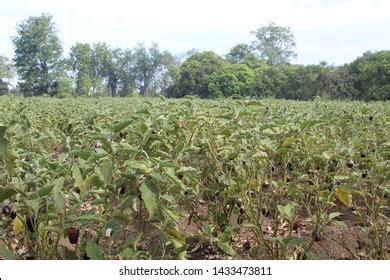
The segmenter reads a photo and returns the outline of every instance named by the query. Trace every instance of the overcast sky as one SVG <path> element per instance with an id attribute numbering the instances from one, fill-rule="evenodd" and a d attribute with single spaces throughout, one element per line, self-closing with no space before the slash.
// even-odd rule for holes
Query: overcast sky
<path id="1" fill-rule="evenodd" d="M 296 39 L 298 58 L 293 62 L 305 64 L 313 64 L 323 60 L 337 65 L 349 62 L 368 50 L 390 50 L 390 0 L 271 0 L 267 1 L 255 0 L 140 0 L 136 1 L 114 0 L 105 1 L 89 0 L 0 0 L 0 52 L 12 58 L 13 48 L 10 37 L 16 35 L 15 26 L 29 16 L 48 12 L 53 16 L 66 52 L 75 42 L 105 42 L 113 47 L 132 48 L 139 42 L 149 43 L 155 40 L 163 49 L 167 49 L 176 54 L 181 53 L 193 48 L 200 50 L 212 50 L 220 54 L 226 54 L 230 48 L 239 43 L 249 43 L 254 39 L 249 32 L 272 21 L 278 25 L 291 27 Z"/>

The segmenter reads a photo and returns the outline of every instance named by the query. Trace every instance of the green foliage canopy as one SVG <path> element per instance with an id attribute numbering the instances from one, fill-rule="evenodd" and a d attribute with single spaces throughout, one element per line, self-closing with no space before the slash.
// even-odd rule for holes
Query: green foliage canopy
<path id="1" fill-rule="evenodd" d="M 57 30 L 51 15 L 43 14 L 39 16 L 32 16 L 20 23 L 17 27 L 17 35 L 13 38 L 13 42 L 15 49 L 15 55 L 14 60 L 16 69 L 20 79 L 19 85 L 22 92 L 26 95 L 35 95 L 50 94 L 55 88 L 58 83 L 56 79 L 60 70 L 61 66 L 62 45 L 57 34 Z"/>
<path id="2" fill-rule="evenodd" d="M 181 65 L 180 70 L 180 76 L 177 83 L 176 93 L 176 97 L 182 97 L 186 95 L 193 95 L 198 96 L 204 98 L 208 98 L 210 94 L 208 86 L 210 76 L 215 73 L 221 69 L 228 63 L 225 59 L 213 52 L 202 52 L 200 53 L 196 53 L 191 56 Z"/>
<path id="3" fill-rule="evenodd" d="M 267 26 L 262 26 L 256 30 L 251 32 L 256 38 L 256 40 L 252 42 L 252 48 L 257 51 L 260 57 L 266 61 L 269 65 L 273 65 L 286 64 L 293 58 L 297 56 L 293 50 L 296 45 L 294 36 L 289 27 L 278 26 L 272 22 Z"/>

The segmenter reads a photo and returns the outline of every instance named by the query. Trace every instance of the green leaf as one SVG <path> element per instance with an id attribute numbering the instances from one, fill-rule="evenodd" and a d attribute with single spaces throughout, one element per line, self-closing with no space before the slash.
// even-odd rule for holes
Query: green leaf
<path id="1" fill-rule="evenodd" d="M 290 203 L 288 204 L 284 207 L 285 214 L 289 220 L 292 220 L 295 215 L 296 211 L 296 208 L 294 204 Z"/>
<path id="2" fill-rule="evenodd" d="M 177 223 L 179 223 L 180 216 L 175 212 L 177 211 L 172 211 L 172 210 L 167 208 L 163 206 L 161 206 L 161 208 L 162 212 L 163 212 L 174 221 Z"/>
<path id="3" fill-rule="evenodd" d="M 12 183 L 13 183 L 16 190 L 20 192 L 24 192 L 26 188 L 27 187 L 23 184 L 23 180 L 18 177 L 12 177 Z"/>
<path id="4" fill-rule="evenodd" d="M 147 182 L 143 182 L 140 188 L 142 198 L 144 202 L 149 213 L 149 218 L 151 218 L 154 214 L 157 208 L 159 201 L 159 191 L 155 184 L 149 181 L 145 181 Z"/>
<path id="5" fill-rule="evenodd" d="M 234 234 L 234 228 L 231 226 L 227 226 L 223 233 L 218 236 L 219 242 L 220 243 L 222 243 L 229 242 L 232 238 Z"/>
<path id="6" fill-rule="evenodd" d="M 95 242 L 88 240 L 86 243 L 86 252 L 88 257 L 93 260 L 103 260 L 104 258 L 102 252 L 100 248 Z"/>
<path id="7" fill-rule="evenodd" d="M 9 198 L 10 198 L 18 193 L 14 188 L 6 188 L 0 191 L 0 203 Z"/>
<path id="8" fill-rule="evenodd" d="M 282 146 L 283 147 L 284 147 L 292 145 L 294 142 L 295 144 L 295 138 L 291 137 L 288 137 L 283 141 Z"/>
<path id="9" fill-rule="evenodd" d="M 112 127 L 109 129 L 115 133 L 117 133 L 124 129 L 125 128 L 133 122 L 135 121 L 133 120 L 125 120 L 125 121 L 118 123 L 112 126 Z"/>
<path id="10" fill-rule="evenodd" d="M 111 161 L 112 160 L 106 159 L 102 162 L 101 172 L 103 176 L 105 183 L 108 184 L 111 179 L 112 175 L 113 167 L 113 165 Z"/>
<path id="11" fill-rule="evenodd" d="M 84 150 L 75 150 L 74 149 L 73 154 L 76 156 L 84 160 L 88 160 L 91 157 L 92 153 L 92 152 Z"/>
<path id="12" fill-rule="evenodd" d="M 72 169 L 72 176 L 75 180 L 75 186 L 80 186 L 83 181 L 83 179 L 81 173 L 81 172 L 78 166 L 73 166 Z"/>
<path id="13" fill-rule="evenodd" d="M 58 214 L 49 212 L 46 217 L 48 220 L 59 220 L 60 218 L 60 216 Z"/>
<path id="14" fill-rule="evenodd" d="M 352 194 L 350 188 L 344 186 L 336 188 L 336 195 L 339 200 L 345 205 L 348 207 L 351 207 L 352 205 Z"/>
<path id="15" fill-rule="evenodd" d="M 245 105 L 250 106 L 255 106 L 264 107 L 263 103 L 259 101 L 255 100 L 252 100 L 245 103 L 247 104 Z"/>
<path id="16" fill-rule="evenodd" d="M 63 192 L 64 180 L 65 182 L 64 177 L 60 177 L 62 178 L 59 178 L 55 181 L 53 189 L 53 198 L 56 204 L 56 205 L 59 209 L 63 209 L 65 206 L 65 197 Z"/>
<path id="17" fill-rule="evenodd" d="M 314 120 L 306 120 L 304 121 L 300 124 L 301 131 L 302 130 L 304 130 L 314 126 L 318 124 L 324 123 L 322 122 L 324 121 Z"/>
<path id="18" fill-rule="evenodd" d="M 333 212 L 329 214 L 329 220 L 332 220 L 341 215 L 343 214 L 338 212 L 337 212 Z"/>
<path id="19" fill-rule="evenodd" d="M 3 256 L 5 259 L 10 260 L 16 260 L 17 258 L 13 253 L 13 252 L 8 249 L 4 247 L 2 248 L 0 248 L 0 256 Z"/>
<path id="20" fill-rule="evenodd" d="M 279 205 L 277 206 L 278 210 L 282 216 L 286 217 L 287 219 L 292 220 L 295 215 L 296 211 L 296 206 L 294 204 L 290 203 L 284 206 L 282 205 Z"/>
<path id="21" fill-rule="evenodd" d="M 184 190 L 186 189 L 184 183 L 175 175 L 173 170 L 172 169 L 168 169 L 165 173 L 164 175 L 173 183 L 182 190 Z"/>
<path id="22" fill-rule="evenodd" d="M 27 207 L 31 209 L 34 213 L 37 213 L 39 209 L 39 202 L 40 202 L 39 198 L 36 198 L 27 200 L 24 201 Z"/>
<path id="23" fill-rule="evenodd" d="M 218 245 L 219 249 L 220 249 L 225 253 L 231 256 L 236 256 L 237 253 L 235 251 L 229 244 L 230 243 L 224 242 L 220 243 L 218 243 Z"/>
<path id="24" fill-rule="evenodd" d="M 46 225 L 44 225 L 39 229 L 43 231 L 52 232 L 59 233 L 60 231 L 60 229 L 58 227 L 54 226 Z"/>
<path id="25" fill-rule="evenodd" d="M 291 187 L 289 187 L 288 190 L 289 195 L 293 197 L 294 199 L 300 201 L 298 200 L 302 200 L 304 199 L 304 195 L 297 187 L 293 186 Z"/>
<path id="26" fill-rule="evenodd" d="M 277 205 L 278 210 L 281 215 L 284 215 L 285 214 L 285 210 L 283 205 Z"/>
<path id="27" fill-rule="evenodd" d="M 99 215 L 91 214 L 85 214 L 80 216 L 72 219 L 73 222 L 98 222 L 105 223 L 106 221 L 106 220 L 103 216 Z"/>
<path id="28" fill-rule="evenodd" d="M 176 170 L 180 169 L 180 166 L 174 163 L 166 161 L 158 161 L 159 166 L 163 168 L 172 168 Z"/>
<path id="29" fill-rule="evenodd" d="M 52 183 L 51 185 L 43 187 L 39 189 L 38 193 L 40 197 L 43 197 L 47 195 L 53 190 L 54 186 Z"/>
<path id="30" fill-rule="evenodd" d="M 3 136 L 5 136 L 5 132 L 7 129 L 8 128 L 4 126 L 0 126 L 0 157 L 6 157 L 7 153 L 8 145 L 9 141 Z"/>
<path id="31" fill-rule="evenodd" d="M 124 249 L 120 254 L 121 257 L 125 260 L 129 260 L 134 259 L 134 258 L 136 255 L 136 251 L 128 247 Z"/>

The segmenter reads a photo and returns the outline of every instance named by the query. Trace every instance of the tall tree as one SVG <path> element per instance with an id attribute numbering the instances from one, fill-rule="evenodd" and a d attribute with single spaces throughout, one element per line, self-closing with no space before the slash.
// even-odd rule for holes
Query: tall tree
<path id="1" fill-rule="evenodd" d="M 0 55 L 0 95 L 2 95 L 8 93 L 8 89 L 9 81 L 12 77 L 13 76 L 12 69 L 12 65 L 6 56 Z"/>
<path id="2" fill-rule="evenodd" d="M 62 64 L 60 62 L 62 51 L 62 46 L 57 34 L 57 30 L 51 15 L 43 14 L 39 16 L 32 16 L 17 25 L 17 35 L 12 39 L 15 49 L 15 55 L 14 60 L 16 69 L 20 79 L 19 85 L 22 92 L 26 95 L 39 95 L 51 92 L 56 86 L 56 82 L 57 73 Z"/>
<path id="3" fill-rule="evenodd" d="M 348 71 L 353 75 L 355 89 L 358 91 L 357 99 L 370 100 L 390 100 L 390 51 L 384 49 L 383 51 L 373 52 L 368 51 L 356 59 L 350 64 L 347 67 Z"/>
<path id="4" fill-rule="evenodd" d="M 112 66 L 112 52 L 108 45 L 104 43 L 100 43 L 92 45 L 85 43 L 77 43 L 71 48 L 69 60 L 76 80 L 76 94 L 81 95 L 85 94 L 98 95 L 104 94 L 105 88 L 105 84 L 108 84 L 107 80 L 109 80 L 110 73 Z"/>
<path id="5" fill-rule="evenodd" d="M 148 50 L 143 44 L 139 44 L 132 52 L 132 61 L 131 74 L 135 85 L 141 95 L 151 95 L 162 94 L 171 81 L 172 67 L 175 63 L 174 57 L 167 51 L 161 51 L 156 43 L 153 43 L 151 47 Z"/>
<path id="6" fill-rule="evenodd" d="M 182 97 L 188 95 L 195 95 L 204 98 L 208 98 L 210 94 L 208 86 L 209 82 L 210 76 L 220 70 L 228 63 L 225 59 L 213 52 L 207 52 L 196 53 L 191 56 L 181 65 L 180 70 L 180 76 L 176 84 L 175 91 L 175 97 Z"/>
<path id="7" fill-rule="evenodd" d="M 118 50 L 113 53 L 113 61 L 116 63 L 114 68 L 115 74 L 112 73 L 111 75 L 116 77 L 117 81 L 117 86 L 116 84 L 117 91 L 118 96 L 126 96 L 131 94 L 135 92 L 136 86 L 134 79 L 135 79 L 132 72 L 134 67 L 133 58 L 133 52 L 129 48 L 124 50 Z"/>
<path id="8" fill-rule="evenodd" d="M 113 50 L 112 49 L 111 60 L 109 64 L 107 84 L 110 96 L 117 96 L 119 92 L 120 88 L 120 82 L 122 66 L 123 55 L 123 51 L 121 49 L 117 48 Z"/>
<path id="9" fill-rule="evenodd" d="M 278 26 L 272 22 L 267 26 L 262 26 L 256 30 L 251 32 L 255 36 L 257 40 L 252 42 L 252 48 L 257 51 L 260 57 L 266 61 L 269 65 L 273 65 L 286 64 L 293 58 L 297 56 L 293 50 L 296 45 L 294 36 L 289 27 L 284 27 Z"/>
<path id="10" fill-rule="evenodd" d="M 92 89 L 92 48 L 90 44 L 86 43 L 77 43 L 71 47 L 69 61 L 73 72 L 76 85 L 75 91 L 76 95 L 84 95 L 89 94 Z"/>
<path id="11" fill-rule="evenodd" d="M 92 52 L 92 93 L 95 95 L 104 94 L 104 84 L 109 75 L 111 67 L 112 59 L 112 52 L 109 46 L 105 43 L 97 43 L 99 44 L 94 44 Z"/>
<path id="12" fill-rule="evenodd" d="M 264 66 L 265 62 L 261 59 L 260 59 L 259 55 L 255 53 L 251 46 L 247 44 L 239 44 L 230 49 L 230 50 L 226 56 L 226 59 L 230 62 L 234 64 L 244 64 L 253 69 Z"/>

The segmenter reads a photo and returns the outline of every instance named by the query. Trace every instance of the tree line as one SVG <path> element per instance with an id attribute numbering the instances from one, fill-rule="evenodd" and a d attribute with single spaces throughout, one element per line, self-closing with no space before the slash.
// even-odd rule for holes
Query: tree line
<path id="1" fill-rule="evenodd" d="M 105 43 L 92 44 L 79 42 L 72 46 L 68 54 L 64 55 L 63 49 L 52 15 L 44 14 L 39 16 L 32 16 L 17 25 L 16 34 L 12 39 L 15 51 L 13 61 L 0 54 L 0 94 L 18 94 L 26 96 L 48 95 L 61 97 L 68 96 L 128 96 L 134 94 L 145 96 L 161 95 L 178 98 L 188 96 L 195 96 L 203 98 L 238 97 L 242 96 L 259 98 L 268 97 L 301 100 L 310 100 L 316 97 L 331 99 L 368 100 L 390 100 L 390 51 L 386 50 L 374 52 L 368 51 L 350 63 L 340 66 L 329 65 L 325 61 L 315 65 L 290 64 L 291 59 L 296 58 L 294 36 L 289 28 L 270 23 L 251 32 L 254 37 L 252 44 L 237 44 L 224 57 L 211 51 L 199 52 L 191 50 L 184 54 L 176 56 L 166 50 L 161 50 L 155 42 L 148 47 L 141 43 L 131 49 L 112 48 Z M 10 91 L 9 82 L 17 76 L 18 86 Z"/>

